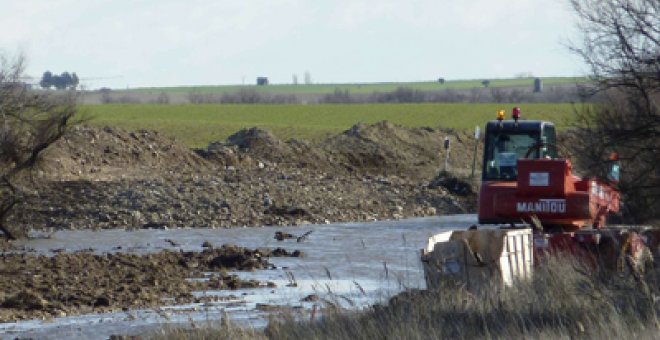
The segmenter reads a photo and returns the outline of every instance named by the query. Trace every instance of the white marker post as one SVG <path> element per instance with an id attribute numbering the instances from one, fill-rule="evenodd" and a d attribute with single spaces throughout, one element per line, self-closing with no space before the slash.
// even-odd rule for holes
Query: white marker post
<path id="1" fill-rule="evenodd" d="M 475 128 L 475 136 L 474 134 L 475 139 L 475 143 L 473 156 L 473 160 L 471 176 L 473 178 L 474 176 L 476 164 L 477 151 L 480 137 L 480 128 L 481 127 L 477 126 Z"/>

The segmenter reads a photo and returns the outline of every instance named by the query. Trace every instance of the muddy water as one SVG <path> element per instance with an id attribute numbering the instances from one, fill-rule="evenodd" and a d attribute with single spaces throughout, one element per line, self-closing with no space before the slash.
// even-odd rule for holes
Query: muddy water
<path id="1" fill-rule="evenodd" d="M 288 312 L 307 318 L 313 308 L 330 304 L 356 309 L 381 302 L 405 288 L 424 288 L 423 275 L 418 258 L 420 249 L 424 247 L 428 236 L 446 229 L 464 229 L 476 222 L 476 215 L 455 215 L 449 216 L 366 223 L 358 223 L 289 227 L 217 229 L 188 229 L 125 231 L 119 230 L 97 231 L 64 231 L 53 234 L 50 238 L 36 239 L 25 242 L 24 247 L 39 252 L 91 250 L 98 253 L 111 252 L 125 252 L 144 253 L 167 249 L 200 250 L 205 240 L 216 246 L 228 243 L 250 248 L 267 247 L 280 247 L 290 250 L 301 250 L 306 255 L 302 258 L 271 258 L 278 269 L 238 273 L 241 277 L 276 283 L 277 288 L 264 288 L 227 291 L 214 291 L 198 292 L 199 295 L 217 296 L 217 302 L 164 307 L 157 309 L 57 318 L 53 320 L 36 320 L 23 322 L 0 324 L 0 337 L 107 339 L 111 335 L 134 335 L 168 325 L 200 325 L 208 322 L 213 323 L 226 316 L 236 323 L 250 327 L 263 327 L 270 313 Z M 278 241 L 274 239 L 275 230 L 300 235 L 312 231 L 302 243 L 294 240 Z"/>

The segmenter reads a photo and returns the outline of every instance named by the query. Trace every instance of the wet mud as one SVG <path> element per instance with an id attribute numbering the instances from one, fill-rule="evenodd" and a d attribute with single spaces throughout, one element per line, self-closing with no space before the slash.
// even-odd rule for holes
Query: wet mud
<path id="1" fill-rule="evenodd" d="M 242 279 L 226 272 L 233 271 L 250 271 L 276 268 L 268 261 L 268 257 L 300 257 L 302 253 L 280 249 L 250 249 L 229 245 L 217 248 L 207 247 L 201 251 L 173 251 L 167 250 L 143 255 L 122 253 L 104 254 L 94 254 L 90 252 L 59 253 L 52 256 L 20 253 L 0 255 L 0 322 L 7 322 L 30 319 L 43 319 L 89 313 L 99 313 L 195 302 L 202 300 L 193 295 L 194 291 L 235 289 L 266 286 L 270 283 Z"/>

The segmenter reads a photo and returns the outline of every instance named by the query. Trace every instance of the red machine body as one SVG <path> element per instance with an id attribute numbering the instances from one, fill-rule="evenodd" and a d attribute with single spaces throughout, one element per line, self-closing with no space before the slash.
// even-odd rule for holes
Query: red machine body
<path id="1" fill-rule="evenodd" d="M 604 182 L 596 179 L 582 179 L 572 174 L 570 161 L 563 159 L 519 159 L 517 163 L 517 181 L 486 181 L 481 184 L 479 199 L 479 218 L 482 223 L 502 224 L 515 224 L 531 221 L 532 215 L 537 217 L 545 227 L 558 227 L 566 231 L 574 231 L 586 227 L 602 228 L 605 224 L 607 214 L 619 212 L 620 197 L 618 191 Z"/>

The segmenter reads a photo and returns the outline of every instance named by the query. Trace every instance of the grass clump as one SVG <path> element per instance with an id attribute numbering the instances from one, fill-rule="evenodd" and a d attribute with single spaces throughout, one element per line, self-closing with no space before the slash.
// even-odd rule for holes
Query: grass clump
<path id="1" fill-rule="evenodd" d="M 165 340 L 185 340 L 189 339 L 204 340 L 239 340 L 248 339 L 252 340 L 267 339 L 266 335 L 259 331 L 237 327 L 227 320 L 226 315 L 219 324 L 214 324 L 198 325 L 192 322 L 186 327 L 165 327 L 151 334 L 144 336 L 139 336 L 140 339 Z"/>
<path id="2" fill-rule="evenodd" d="M 533 281 L 519 283 L 515 287 L 470 293 L 458 287 L 446 287 L 433 291 L 410 291 L 393 298 L 386 307 L 376 306 L 364 312 L 333 313 L 316 322 L 295 322 L 271 323 L 265 332 L 271 339 L 375 339 L 441 339 L 514 338 L 561 338 L 568 337 L 591 338 L 621 338 L 634 336 L 638 339 L 655 338 L 660 330 L 658 323 L 660 283 L 658 269 L 647 274 L 643 281 L 639 281 L 630 276 L 603 275 L 586 270 L 574 263 L 567 265 L 568 259 L 555 259 L 545 267 L 537 269 Z"/>

